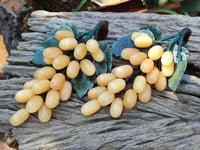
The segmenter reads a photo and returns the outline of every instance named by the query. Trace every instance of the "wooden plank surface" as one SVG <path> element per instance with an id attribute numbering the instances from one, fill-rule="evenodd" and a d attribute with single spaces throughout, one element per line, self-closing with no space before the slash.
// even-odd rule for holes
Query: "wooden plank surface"
<path id="1" fill-rule="evenodd" d="M 134 13 L 88 12 L 59 12 L 57 13 L 41 11 L 37 11 L 32 13 L 31 17 L 29 18 L 28 23 L 32 32 L 22 34 L 23 41 L 18 44 L 17 50 L 12 50 L 11 55 L 7 60 L 10 64 L 4 66 L 4 70 L 11 79 L 7 80 L 0 80 L 0 131 L 12 133 L 19 143 L 19 149 L 107 149 L 122 149 L 126 150 L 131 149 L 199 149 L 200 145 L 199 141 L 200 137 L 200 89 L 199 66 L 200 51 L 199 46 L 200 40 L 199 36 L 200 26 L 200 17 L 191 17 L 180 15 L 166 15 Z M 16 91 L 22 89 L 23 83 L 33 77 L 33 73 L 38 68 L 31 64 L 32 57 L 39 43 L 47 38 L 50 31 L 67 22 L 73 23 L 81 32 L 87 31 L 93 28 L 99 21 L 104 19 L 109 21 L 109 32 L 107 40 L 110 45 L 120 37 L 136 30 L 143 26 L 150 24 L 156 24 L 160 26 L 163 32 L 163 36 L 165 36 L 179 32 L 183 27 L 190 27 L 193 32 L 189 42 L 186 46 L 190 51 L 187 72 L 184 76 L 175 94 L 168 89 L 162 92 L 158 92 L 153 89 L 152 97 L 150 102 L 146 104 L 137 103 L 135 107 L 131 110 L 125 109 L 122 115 L 119 119 L 112 119 L 109 114 L 109 107 L 104 107 L 97 113 L 89 117 L 85 117 L 81 115 L 80 109 L 84 102 L 88 101 L 87 97 L 79 99 L 74 92 L 68 102 L 61 102 L 57 108 L 53 110 L 53 115 L 50 123 L 41 123 L 37 118 L 37 113 L 33 114 L 25 123 L 18 127 L 12 127 L 9 123 L 9 119 L 14 112 L 25 105 L 17 103 L 14 99 Z M 119 60 L 114 63 L 120 63 Z"/>

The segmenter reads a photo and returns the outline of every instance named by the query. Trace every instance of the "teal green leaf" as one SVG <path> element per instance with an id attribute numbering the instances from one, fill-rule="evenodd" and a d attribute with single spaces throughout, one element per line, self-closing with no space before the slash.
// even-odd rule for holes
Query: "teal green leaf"
<path id="1" fill-rule="evenodd" d="M 103 51 L 105 58 L 105 60 L 104 60 L 107 66 L 107 68 L 106 72 L 110 72 L 112 68 L 112 61 L 113 59 L 111 51 L 110 53 L 110 48 L 107 42 L 105 41 L 99 41 L 98 44 L 99 42 L 99 46 L 102 51 Z"/>
<path id="2" fill-rule="evenodd" d="M 79 32 L 75 25 L 71 23 L 67 23 L 64 25 L 70 26 L 68 27 L 72 27 L 70 28 L 74 31 L 73 32 L 75 35 L 76 37 L 79 33 Z"/>
<path id="3" fill-rule="evenodd" d="M 182 46 L 181 55 L 181 62 L 178 63 L 178 46 L 176 43 L 171 50 L 173 54 L 173 58 L 174 64 L 176 67 L 176 69 L 173 75 L 168 80 L 168 86 L 172 91 L 176 91 L 177 88 L 184 73 L 186 69 L 187 65 L 187 58 L 189 55 L 189 50 L 187 48 L 183 47 Z"/>
<path id="4" fill-rule="evenodd" d="M 172 91 L 176 91 L 177 88 L 184 73 L 187 67 L 187 62 L 188 61 L 184 60 L 179 63 L 178 64 L 176 69 L 173 75 L 173 76 L 168 79 L 168 86 Z"/>
<path id="5" fill-rule="evenodd" d="M 40 46 L 41 47 L 38 47 L 32 60 L 33 65 L 34 64 L 41 65 L 46 65 L 46 63 L 44 61 L 43 52 L 44 48 Z"/>
<path id="6" fill-rule="evenodd" d="M 44 59 L 43 54 L 44 49 L 48 47 L 59 47 L 59 42 L 54 36 L 50 36 L 48 39 L 40 43 L 40 45 L 37 49 L 32 61 L 33 64 L 40 65 L 46 65 L 46 64 L 43 59 Z"/>
<path id="7" fill-rule="evenodd" d="M 60 26 L 58 27 L 60 28 L 53 29 L 50 34 L 50 35 L 54 36 L 57 31 L 60 30 L 65 30 L 73 32 L 75 35 L 76 37 L 79 33 L 79 32 L 76 27 L 72 24 L 71 23 L 68 23 L 64 24 Z"/>
<path id="8" fill-rule="evenodd" d="M 157 25 L 148 25 L 146 26 L 145 26 L 139 29 L 139 31 L 145 29 L 148 31 L 149 30 L 153 33 L 155 40 L 157 40 L 161 39 L 162 33 L 162 32 L 159 26 Z"/>
<path id="9" fill-rule="evenodd" d="M 90 76 L 86 76 L 84 73 L 80 72 L 78 76 L 76 77 L 77 78 L 71 79 L 71 81 L 73 88 L 76 92 L 79 98 L 82 98 L 85 94 L 86 96 L 87 91 L 93 87 L 94 85 L 95 80 L 96 82 L 96 75 Z"/>
<path id="10" fill-rule="evenodd" d="M 105 59 L 101 62 L 97 62 L 94 60 L 93 59 L 93 64 L 95 65 L 96 71 L 97 76 L 98 75 L 104 73 L 108 72 L 107 71 L 107 65 Z"/>
<path id="11" fill-rule="evenodd" d="M 143 28 L 139 30 L 139 32 L 143 32 L 148 34 L 154 41 L 155 39 L 155 37 L 151 30 L 147 29 L 149 28 L 145 29 Z"/>
<path id="12" fill-rule="evenodd" d="M 43 40 L 40 44 L 40 46 L 44 48 L 51 47 L 59 47 L 59 41 L 54 37 L 56 36 L 51 36 L 49 37 L 48 38 L 48 39 L 44 41 Z"/>
<path id="13" fill-rule="evenodd" d="M 121 37 L 114 43 L 113 43 L 111 48 L 110 51 L 115 57 L 120 57 L 121 55 L 121 51 L 125 48 L 130 48 L 135 47 L 135 46 L 131 39 L 131 34 L 127 34 L 129 35 L 124 35 L 126 36 Z"/>

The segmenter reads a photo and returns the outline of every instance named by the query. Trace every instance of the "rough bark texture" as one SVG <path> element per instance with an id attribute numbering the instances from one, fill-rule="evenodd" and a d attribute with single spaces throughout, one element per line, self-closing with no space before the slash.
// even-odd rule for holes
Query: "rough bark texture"
<path id="1" fill-rule="evenodd" d="M 199 141 L 200 137 L 200 97 L 199 60 L 200 56 L 199 43 L 199 31 L 200 17 L 191 17 L 179 15 L 164 15 L 150 14 L 128 13 L 116 13 L 80 12 L 76 13 L 68 12 L 51 13 L 43 11 L 37 11 L 32 13 L 31 17 L 27 22 L 33 32 L 21 34 L 24 41 L 19 43 L 17 50 L 11 50 L 11 55 L 8 59 L 9 65 L 4 65 L 4 71 L 13 79 L 3 80 L 0 81 L 0 131 L 12 133 L 19 143 L 19 149 L 76 149 L 122 149 L 124 150 L 135 149 L 199 149 L 200 145 Z M 53 115 L 50 123 L 41 123 L 37 118 L 37 113 L 33 114 L 25 123 L 18 127 L 12 127 L 9 123 L 9 119 L 14 112 L 25 105 L 17 103 L 14 99 L 16 91 L 22 89 L 23 83 L 33 77 L 33 72 L 38 68 L 31 64 L 32 57 L 39 43 L 47 38 L 49 32 L 60 25 L 67 22 L 73 23 L 81 32 L 87 31 L 95 26 L 99 21 L 105 19 L 109 21 L 109 32 L 107 40 L 111 45 L 117 38 L 132 32 L 143 26 L 150 24 L 156 24 L 160 26 L 163 32 L 163 36 L 176 33 L 185 27 L 190 27 L 193 32 L 191 37 L 186 47 L 190 50 L 190 55 L 188 61 L 187 73 L 184 75 L 176 93 L 172 92 L 168 89 L 162 92 L 153 91 L 151 101 L 145 104 L 138 102 L 133 109 L 124 109 L 123 113 L 119 119 L 112 119 L 109 114 L 109 107 L 104 107 L 94 115 L 87 117 L 81 115 L 80 109 L 84 102 L 88 101 L 87 97 L 80 99 L 73 93 L 69 101 L 65 102 L 61 102 L 57 108 L 53 110 Z M 114 61 L 115 65 L 121 61 Z"/>
<path id="2" fill-rule="evenodd" d="M 11 10 L 4 6 L 5 5 L 0 4 L 0 28 L 4 38 L 4 42 L 6 46 L 7 52 L 8 50 L 9 54 L 11 49 L 16 49 L 18 43 L 20 39 L 20 35 L 22 32 L 22 28 L 23 27 L 19 26 L 19 22 L 18 22 L 16 14 L 14 14 Z"/>

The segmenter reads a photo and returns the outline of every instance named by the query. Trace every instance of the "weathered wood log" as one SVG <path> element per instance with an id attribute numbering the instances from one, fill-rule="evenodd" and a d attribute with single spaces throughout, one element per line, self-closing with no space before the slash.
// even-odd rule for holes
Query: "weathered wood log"
<path id="1" fill-rule="evenodd" d="M 20 42 L 16 50 L 11 50 L 11 55 L 8 59 L 10 64 L 3 66 L 6 74 L 13 78 L 6 80 L 0 80 L 0 131 L 5 132 L 12 133 L 19 143 L 19 149 L 122 149 L 126 150 L 131 149 L 199 149 L 200 145 L 199 141 L 200 135 L 200 96 L 199 59 L 200 55 L 199 44 L 200 40 L 198 36 L 200 19 L 199 17 L 191 17 L 179 15 L 138 14 L 134 13 L 118 13 L 78 12 L 79 13 L 65 12 L 53 13 L 41 11 L 37 11 L 32 13 L 28 23 L 32 32 L 22 34 L 24 42 Z M 32 114 L 30 118 L 25 123 L 18 127 L 12 127 L 8 120 L 15 111 L 25 106 L 16 102 L 14 98 L 15 93 L 22 88 L 24 83 L 32 78 L 34 72 L 38 66 L 31 65 L 31 60 L 37 47 L 41 41 L 45 40 L 51 30 L 66 22 L 74 23 L 81 32 L 87 31 L 95 26 L 102 19 L 108 20 L 110 24 L 108 37 L 106 40 L 110 45 L 120 37 L 136 30 L 145 25 L 152 24 L 158 24 L 161 28 L 163 32 L 163 36 L 176 33 L 186 26 L 191 28 L 193 32 L 189 42 L 186 46 L 190 51 L 187 72 L 183 77 L 175 93 L 167 89 L 160 93 L 153 88 L 151 102 L 144 104 L 138 102 L 133 109 L 124 109 L 122 116 L 117 119 L 111 118 L 109 114 L 109 106 L 103 108 L 95 114 L 85 118 L 80 111 L 81 107 L 88 99 L 86 96 L 80 99 L 73 93 L 69 101 L 60 103 L 58 107 L 54 109 L 51 121 L 47 123 L 41 123 L 37 118 L 37 113 Z M 123 62 L 115 59 L 114 66 Z"/>
<path id="2" fill-rule="evenodd" d="M 23 31 L 21 26 L 20 26 L 18 21 L 17 19 L 17 15 L 11 11 L 11 10 L 4 6 L 5 5 L 0 4 L 0 27 L 2 31 L 3 36 L 5 45 L 8 52 L 10 52 L 11 49 L 16 49 L 17 46 L 20 39 L 20 35 L 22 32 Z"/>

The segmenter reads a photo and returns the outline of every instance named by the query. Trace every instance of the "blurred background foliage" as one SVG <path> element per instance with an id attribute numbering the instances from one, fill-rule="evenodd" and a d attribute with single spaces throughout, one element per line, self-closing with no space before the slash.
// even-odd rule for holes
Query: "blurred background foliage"
<path id="1" fill-rule="evenodd" d="M 182 14 L 190 15 L 191 16 L 195 16 L 200 15 L 200 0 L 141 0 L 141 1 L 146 8 L 147 9 L 151 9 L 166 5 L 178 2 L 180 2 Z M 78 0 L 80 1 L 75 10 L 73 11 L 79 11 L 83 5 L 85 5 L 86 2 L 89 2 L 94 4 L 96 4 L 92 6 L 94 7 L 88 6 L 88 10 L 96 7 L 95 5 L 101 6 L 105 6 L 113 3 L 113 4 L 117 2 L 124 1 L 128 1 L 126 0 Z M 156 12 L 162 12 L 170 14 L 176 14 L 178 13 L 166 10 L 160 10 Z M 67 0 L 63 0 L 61 1 L 65 1 Z M 132 0 L 133 2 L 135 1 L 133 0 Z"/>
<path id="2" fill-rule="evenodd" d="M 199 15 L 200 13 L 200 0 L 142 0 L 143 3 L 147 9 L 150 9 L 165 5 L 177 2 L 180 2 L 181 6 L 181 8 L 182 12 L 186 12 L 192 16 Z"/>

